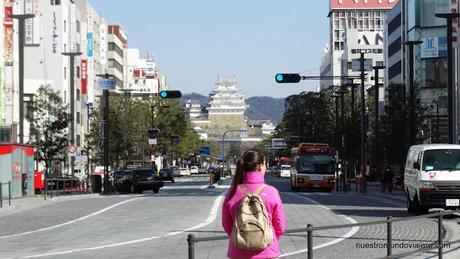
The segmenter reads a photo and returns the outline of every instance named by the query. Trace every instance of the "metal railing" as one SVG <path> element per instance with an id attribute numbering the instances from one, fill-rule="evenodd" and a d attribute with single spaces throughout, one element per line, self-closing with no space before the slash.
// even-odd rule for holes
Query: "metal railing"
<path id="1" fill-rule="evenodd" d="M 0 208 L 4 207 L 3 206 L 3 192 L 2 194 L 3 189 L 3 185 L 8 185 L 8 202 L 10 207 L 11 205 L 11 201 L 12 197 L 11 190 L 11 181 L 8 181 L 8 183 L 4 183 L 0 182 Z"/>
<path id="2" fill-rule="evenodd" d="M 368 222 L 348 224 L 323 226 L 318 227 L 308 224 L 306 228 L 286 230 L 286 234 L 307 232 L 307 258 L 312 259 L 314 255 L 313 242 L 313 233 L 316 231 L 337 229 L 384 224 L 387 224 L 386 256 L 381 258 L 395 258 L 433 250 L 436 248 L 428 246 L 428 247 L 412 251 L 405 252 L 397 254 L 393 254 L 392 247 L 392 241 L 393 223 L 426 218 L 437 218 L 438 238 L 437 242 L 432 244 L 437 245 L 438 251 L 438 259 L 443 259 L 443 224 L 442 226 L 443 216 L 452 215 L 460 212 L 460 210 L 456 210 L 454 211 L 444 211 L 432 213 L 424 215 L 401 218 L 396 218 L 389 217 L 385 220 L 372 221 Z M 193 234 L 188 234 L 187 240 L 188 246 L 188 259 L 195 259 L 195 245 L 200 242 L 215 241 L 230 239 L 225 235 L 209 237 L 197 237 Z M 460 243 L 460 239 L 449 242 L 450 244 Z"/>
<path id="3" fill-rule="evenodd" d="M 48 195 L 51 198 L 53 198 L 53 194 L 55 196 L 70 194 L 76 192 L 81 194 L 89 192 L 87 181 L 83 180 L 75 179 L 61 179 L 57 178 L 55 179 L 46 179 L 44 183 L 44 199 L 46 200 Z"/>

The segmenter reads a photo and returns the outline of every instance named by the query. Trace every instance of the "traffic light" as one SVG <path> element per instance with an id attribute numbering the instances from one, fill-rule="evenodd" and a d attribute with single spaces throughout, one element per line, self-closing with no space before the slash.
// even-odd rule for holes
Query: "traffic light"
<path id="1" fill-rule="evenodd" d="M 290 73 L 286 74 L 278 73 L 280 74 L 276 74 L 275 79 L 277 83 L 297 83 L 301 80 L 301 76 L 298 74 Z"/>
<path id="2" fill-rule="evenodd" d="M 156 139 L 157 135 L 160 130 L 157 128 L 151 128 L 153 129 L 148 129 L 148 133 L 149 139 Z"/>
<path id="3" fill-rule="evenodd" d="M 159 94 L 160 97 L 163 98 L 181 98 L 182 95 L 180 91 L 176 90 L 171 90 L 169 91 L 161 91 Z"/>

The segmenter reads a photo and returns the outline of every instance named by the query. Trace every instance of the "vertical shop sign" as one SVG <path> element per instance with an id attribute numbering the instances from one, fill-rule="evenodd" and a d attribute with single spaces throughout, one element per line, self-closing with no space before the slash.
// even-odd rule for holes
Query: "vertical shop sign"
<path id="1" fill-rule="evenodd" d="M 81 62 L 81 92 L 82 94 L 86 94 L 87 92 L 87 60 L 83 59 Z"/>

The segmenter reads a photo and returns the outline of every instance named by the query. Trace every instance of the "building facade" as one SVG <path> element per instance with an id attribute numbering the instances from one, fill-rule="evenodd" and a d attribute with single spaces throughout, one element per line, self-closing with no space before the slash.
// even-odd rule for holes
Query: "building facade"
<path id="1" fill-rule="evenodd" d="M 128 40 L 127 35 L 121 25 L 115 24 L 109 24 L 108 27 L 108 48 L 107 59 L 108 57 L 107 66 L 107 73 L 113 76 L 116 80 L 116 85 L 117 91 L 124 88 L 125 75 L 124 77 L 124 70 L 127 64 L 127 48 Z"/>
<path id="2" fill-rule="evenodd" d="M 403 82 L 406 86 L 406 91 L 408 94 L 410 82 L 409 73 L 410 62 L 414 63 L 414 82 L 416 95 L 424 109 L 422 116 L 427 127 L 417 130 L 417 138 L 418 142 L 431 143 L 447 143 L 448 139 L 447 100 L 447 48 L 446 25 L 445 19 L 436 18 L 435 14 L 440 13 L 449 13 L 453 7 L 459 8 L 457 1 L 449 0 L 439 0 L 435 1 L 427 0 L 405 0 L 401 6 L 403 15 L 402 22 L 402 37 L 410 41 L 423 41 L 420 45 L 414 47 L 414 61 L 409 60 L 409 55 L 407 46 L 403 55 L 403 60 L 408 60 L 403 65 L 403 73 L 407 76 L 403 77 Z M 455 82 L 456 88 L 458 92 L 458 82 Z"/>
<path id="3" fill-rule="evenodd" d="M 165 81 L 165 77 L 157 67 L 155 60 L 151 57 L 147 55 L 146 58 L 141 58 L 139 49 L 128 49 L 127 52 L 126 81 L 124 85 L 124 89 L 134 94 L 157 94 L 161 91 L 166 89 Z"/>
<path id="4" fill-rule="evenodd" d="M 331 0 L 329 16 L 330 22 L 330 41 L 328 45 L 326 56 L 323 59 L 320 73 L 323 75 L 334 76 L 334 78 L 321 80 L 320 85 L 322 89 L 326 88 L 332 85 L 340 85 L 348 82 L 346 76 L 359 76 L 359 64 L 358 60 L 361 53 L 364 53 L 364 57 L 370 61 L 366 67 L 368 71 L 372 70 L 372 66 L 383 65 L 384 56 L 383 53 L 384 43 L 383 39 L 384 17 L 387 11 L 397 4 L 398 0 L 370 0 L 366 1 L 352 0 Z M 367 76 L 365 80 L 366 89 L 374 84 L 373 76 Z M 379 79 L 383 80 L 383 74 Z M 379 90 L 383 93 L 383 89 Z"/>

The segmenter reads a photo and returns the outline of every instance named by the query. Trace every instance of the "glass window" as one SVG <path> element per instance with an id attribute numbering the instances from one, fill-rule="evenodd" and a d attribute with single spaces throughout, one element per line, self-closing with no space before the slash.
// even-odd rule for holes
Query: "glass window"
<path id="1" fill-rule="evenodd" d="M 298 172 L 301 173 L 327 174 L 334 174 L 335 170 L 335 164 L 332 158 L 332 157 L 324 155 L 312 155 L 308 156 L 301 156 L 298 160 Z"/>
<path id="2" fill-rule="evenodd" d="M 76 23 L 76 30 L 79 34 L 80 32 L 80 21 L 77 20 Z"/>
<path id="3" fill-rule="evenodd" d="M 444 71 L 447 71 L 447 58 L 433 58 L 431 59 L 426 59 L 422 60 L 422 87 L 426 87 L 433 88 L 437 87 L 442 88 L 447 87 L 447 73 Z"/>
<path id="4" fill-rule="evenodd" d="M 80 112 L 77 112 L 76 115 L 76 123 L 79 124 L 80 124 Z"/>
<path id="5" fill-rule="evenodd" d="M 79 101 L 80 101 L 80 91 L 78 88 L 76 91 L 76 100 Z"/>
<path id="6" fill-rule="evenodd" d="M 460 150 L 456 149 L 439 149 L 437 150 L 428 150 L 424 152 L 423 157 L 423 162 L 422 169 L 426 171 L 437 170 L 460 170 Z"/>
<path id="7" fill-rule="evenodd" d="M 419 2 L 421 3 L 419 15 L 420 17 L 421 27 L 442 26 L 446 24 L 445 19 L 438 18 L 433 14 L 440 13 L 450 13 L 450 0 L 423 0 Z"/>

